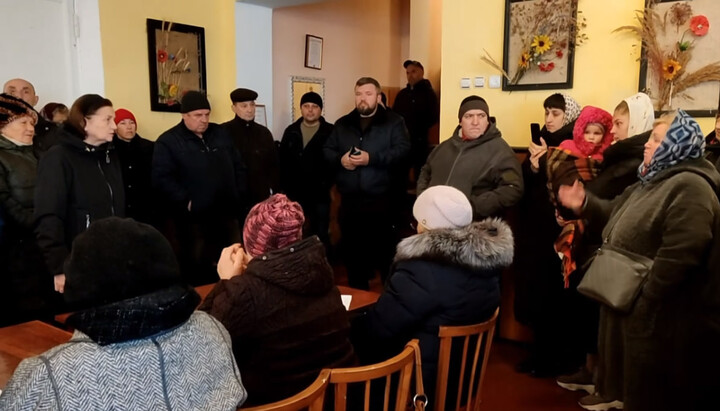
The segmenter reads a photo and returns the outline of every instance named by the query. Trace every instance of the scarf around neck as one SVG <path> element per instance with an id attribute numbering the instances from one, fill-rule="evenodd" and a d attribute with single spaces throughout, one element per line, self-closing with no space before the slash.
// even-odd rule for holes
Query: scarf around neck
<path id="1" fill-rule="evenodd" d="M 192 287 L 184 285 L 175 285 L 170 287 L 147 294 L 74 313 L 67 319 L 67 324 L 86 334 L 95 342 L 100 345 L 105 345 L 144 338 L 163 333 L 184 323 L 192 314 L 200 301 L 200 297 Z"/>

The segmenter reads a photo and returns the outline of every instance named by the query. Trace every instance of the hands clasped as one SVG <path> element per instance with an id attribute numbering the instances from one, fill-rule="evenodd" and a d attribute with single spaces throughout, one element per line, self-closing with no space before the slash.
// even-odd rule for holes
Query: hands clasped
<path id="1" fill-rule="evenodd" d="M 218 261 L 217 266 L 217 271 L 220 278 L 227 280 L 239 275 L 242 275 L 252 257 L 244 251 L 241 244 L 237 243 L 225 248 L 224 248 Z"/>

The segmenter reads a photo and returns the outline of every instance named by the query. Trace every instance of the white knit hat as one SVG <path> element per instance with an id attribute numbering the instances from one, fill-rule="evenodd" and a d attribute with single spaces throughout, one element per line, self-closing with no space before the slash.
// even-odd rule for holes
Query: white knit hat
<path id="1" fill-rule="evenodd" d="M 428 188 L 419 195 L 414 203 L 413 214 L 418 223 L 427 229 L 452 228 L 459 228 L 469 225 L 472 221 L 473 212 L 471 204 L 465 194 L 453 187 L 440 185 Z"/>

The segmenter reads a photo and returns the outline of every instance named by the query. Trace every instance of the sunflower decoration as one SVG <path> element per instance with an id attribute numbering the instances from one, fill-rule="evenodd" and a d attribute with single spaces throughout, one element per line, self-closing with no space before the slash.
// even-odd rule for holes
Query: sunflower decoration
<path id="1" fill-rule="evenodd" d="M 550 49 L 553 43 L 549 36 L 545 35 L 536 35 L 533 39 L 531 44 L 531 48 L 535 50 L 534 51 L 536 55 L 540 55 L 544 53 Z"/>
<path id="2" fill-rule="evenodd" d="M 707 63 L 697 63 L 694 57 L 695 47 L 708 41 L 707 36 L 711 27 L 709 19 L 705 15 L 696 13 L 692 3 L 688 1 L 676 2 L 663 13 L 655 8 L 655 0 L 650 5 L 636 13 L 636 25 L 620 26 L 615 31 L 626 31 L 634 34 L 641 39 L 643 47 L 643 58 L 647 67 L 651 82 L 646 90 L 654 101 L 657 111 L 673 107 L 673 98 L 678 97 L 693 99 L 687 92 L 693 87 L 703 83 L 720 81 L 720 60 Z M 674 42 L 666 43 L 667 38 L 672 41 L 673 31 L 678 38 Z"/>
<path id="3" fill-rule="evenodd" d="M 520 57 L 519 64 L 518 62 L 519 67 L 524 68 L 522 69 L 527 69 L 531 60 L 531 57 L 529 53 L 525 52 L 523 52 Z"/>
<path id="4" fill-rule="evenodd" d="M 663 64 L 663 76 L 665 80 L 672 81 L 678 74 L 682 67 L 679 62 L 673 59 L 667 59 Z"/>

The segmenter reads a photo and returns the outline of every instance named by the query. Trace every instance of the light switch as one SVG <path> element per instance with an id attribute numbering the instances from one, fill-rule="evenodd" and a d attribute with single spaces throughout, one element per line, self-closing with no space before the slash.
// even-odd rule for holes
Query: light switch
<path id="1" fill-rule="evenodd" d="M 481 76 L 474 78 L 474 86 L 477 88 L 481 88 L 485 86 L 485 78 Z"/>
<path id="2" fill-rule="evenodd" d="M 461 78 L 460 85 L 461 88 L 468 89 L 471 87 L 471 79 L 469 78 Z"/>
<path id="3" fill-rule="evenodd" d="M 502 77 L 499 75 L 491 75 L 489 79 L 489 87 L 492 88 L 500 88 L 501 86 L 501 81 Z"/>

